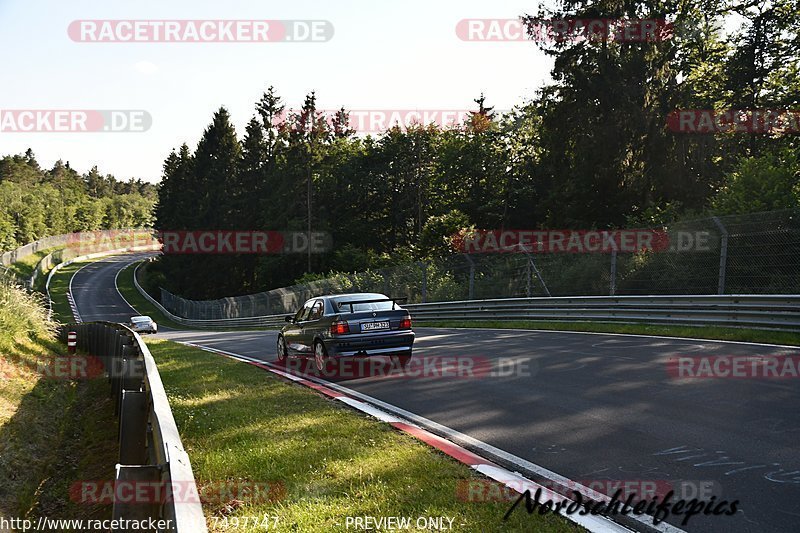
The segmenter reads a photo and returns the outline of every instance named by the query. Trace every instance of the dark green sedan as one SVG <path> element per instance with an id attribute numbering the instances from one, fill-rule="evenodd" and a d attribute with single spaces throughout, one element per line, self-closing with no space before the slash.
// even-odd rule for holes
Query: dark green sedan
<path id="1" fill-rule="evenodd" d="M 395 300 L 378 293 L 358 293 L 315 297 L 307 301 L 295 315 L 286 317 L 287 325 L 283 327 L 278 337 L 277 346 L 278 362 L 285 362 L 288 357 L 313 357 L 317 371 L 324 371 L 328 365 L 343 357 L 370 356 L 390 356 L 394 364 L 405 367 L 411 359 L 415 335 L 413 331 L 409 312 L 398 305 Z"/>

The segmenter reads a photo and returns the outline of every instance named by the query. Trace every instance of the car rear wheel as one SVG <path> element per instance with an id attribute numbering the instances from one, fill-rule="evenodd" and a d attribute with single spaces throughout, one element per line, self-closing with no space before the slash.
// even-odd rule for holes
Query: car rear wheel
<path id="1" fill-rule="evenodd" d="M 285 362 L 287 357 L 287 349 L 285 341 L 283 337 L 279 335 L 277 343 L 277 361 L 281 363 Z"/>
<path id="2" fill-rule="evenodd" d="M 321 341 L 317 341 L 314 346 L 314 352 L 315 368 L 318 373 L 323 372 L 327 370 L 329 360 L 328 356 L 327 351 L 324 345 Z"/>
<path id="3" fill-rule="evenodd" d="M 409 352 L 408 354 L 398 355 L 392 355 L 391 358 L 393 365 L 400 368 L 406 368 L 408 365 L 413 355 Z"/>

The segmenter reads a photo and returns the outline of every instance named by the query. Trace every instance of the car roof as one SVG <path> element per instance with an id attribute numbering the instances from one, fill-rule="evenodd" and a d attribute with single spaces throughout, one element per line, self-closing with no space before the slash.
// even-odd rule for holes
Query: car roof
<path id="1" fill-rule="evenodd" d="M 131 321 L 136 321 L 153 320 L 148 316 L 132 316 L 131 319 Z"/>

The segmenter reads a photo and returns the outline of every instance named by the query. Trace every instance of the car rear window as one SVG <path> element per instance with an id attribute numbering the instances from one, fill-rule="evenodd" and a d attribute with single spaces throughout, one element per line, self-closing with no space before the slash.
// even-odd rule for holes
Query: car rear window
<path id="1" fill-rule="evenodd" d="M 353 303 L 352 312 L 379 311 L 383 311 L 392 310 L 393 306 L 393 301 L 387 301 L 383 302 Z M 342 302 L 354 301 L 354 300 L 346 300 L 336 301 L 337 307 L 341 312 L 345 313 L 350 312 L 350 304 L 338 305 Z"/>

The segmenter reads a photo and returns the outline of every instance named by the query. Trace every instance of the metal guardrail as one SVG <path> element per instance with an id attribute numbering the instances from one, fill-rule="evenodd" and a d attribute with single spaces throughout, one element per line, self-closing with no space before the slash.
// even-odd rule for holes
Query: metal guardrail
<path id="1" fill-rule="evenodd" d="M 676 296 L 628 296 L 544 297 L 454 301 L 404 305 L 410 312 L 414 320 L 419 322 L 447 320 L 529 320 L 566 322 L 633 323 L 672 325 L 742 327 L 757 329 L 800 329 L 800 295 L 710 295 Z M 283 325 L 285 314 L 233 319 L 196 320 L 179 317 L 169 312 L 139 285 L 135 271 L 134 282 L 139 292 L 163 313 L 178 324 L 201 328 L 260 327 L 277 327 Z"/>
<path id="2" fill-rule="evenodd" d="M 76 331 L 78 352 L 98 357 L 109 377 L 116 413 L 119 417 L 119 461 L 116 467 L 115 487 L 119 483 L 155 483 L 164 488 L 164 498 L 153 502 L 129 502 L 115 501 L 113 505 L 113 518 L 140 521 L 149 519 L 169 521 L 167 530 L 176 533 L 205 533 L 207 529 L 200 501 L 184 501 L 184 497 L 174 497 L 176 487 L 184 495 L 198 493 L 189 458 L 182 444 L 155 361 L 139 335 L 123 325 L 107 322 L 91 322 L 60 327 L 60 338 L 65 343 L 69 331 Z"/>
<path id="3" fill-rule="evenodd" d="M 163 287 L 154 296 L 173 313 L 189 319 L 218 319 L 252 317 L 291 312 L 316 295 L 359 292 L 380 293 L 406 298 L 409 303 L 540 297 L 681 295 L 800 294 L 800 208 L 686 220 L 642 230 L 661 243 L 646 252 L 623 252 L 605 244 L 594 254 L 583 238 L 571 240 L 581 232 L 568 235 L 566 230 L 535 237 L 531 250 L 526 250 L 519 234 L 511 231 L 511 247 L 503 245 L 504 235 L 479 232 L 464 241 L 466 253 L 449 253 L 423 261 L 412 261 L 356 272 L 332 272 L 324 278 L 256 293 L 205 300 L 192 300 L 171 293 Z M 556 235 L 564 237 L 564 248 L 557 245 Z M 493 240 L 480 237 L 497 236 L 496 249 Z"/>
<path id="4" fill-rule="evenodd" d="M 677 296 L 651 296 L 516 298 L 446 302 L 406 305 L 413 318 L 420 321 L 445 320 L 526 320 L 611 322 L 708 326 L 745 327 L 760 329 L 800 329 L 800 295 L 733 295 Z"/>

